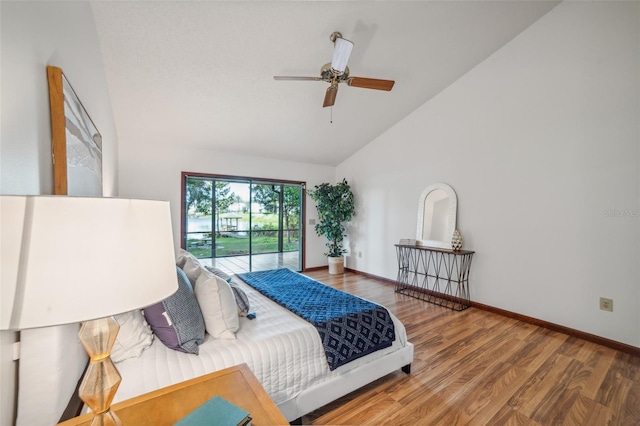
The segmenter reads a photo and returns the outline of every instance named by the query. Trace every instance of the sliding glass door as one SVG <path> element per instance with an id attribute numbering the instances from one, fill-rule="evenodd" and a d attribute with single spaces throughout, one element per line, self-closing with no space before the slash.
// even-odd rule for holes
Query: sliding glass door
<path id="1" fill-rule="evenodd" d="M 302 270 L 303 262 L 302 222 L 304 183 L 277 181 L 259 179 L 187 174 L 183 173 L 183 247 L 201 259 L 211 259 L 212 266 L 222 266 L 233 273 L 287 267 L 298 271 Z"/>

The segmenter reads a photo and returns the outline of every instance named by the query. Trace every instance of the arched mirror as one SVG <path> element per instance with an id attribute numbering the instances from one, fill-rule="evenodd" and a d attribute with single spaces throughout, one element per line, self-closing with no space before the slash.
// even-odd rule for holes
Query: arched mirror
<path id="1" fill-rule="evenodd" d="M 453 188 L 446 184 L 442 183 L 435 183 L 426 188 L 422 193 L 419 200 L 417 224 L 417 234 L 416 239 L 418 245 L 440 248 L 451 249 L 451 241 L 453 233 L 456 228 L 457 198 Z"/>

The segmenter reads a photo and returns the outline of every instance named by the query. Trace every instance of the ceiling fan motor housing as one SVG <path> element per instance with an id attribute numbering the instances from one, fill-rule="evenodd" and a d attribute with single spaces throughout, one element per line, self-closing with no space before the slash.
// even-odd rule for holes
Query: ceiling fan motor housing
<path id="1" fill-rule="evenodd" d="M 349 69 L 347 66 L 344 71 L 344 72 L 340 74 L 336 74 L 332 68 L 330 63 L 326 63 L 321 69 L 320 75 L 322 80 L 323 81 L 331 83 L 336 77 L 339 82 L 343 82 L 347 80 L 349 75 Z"/>

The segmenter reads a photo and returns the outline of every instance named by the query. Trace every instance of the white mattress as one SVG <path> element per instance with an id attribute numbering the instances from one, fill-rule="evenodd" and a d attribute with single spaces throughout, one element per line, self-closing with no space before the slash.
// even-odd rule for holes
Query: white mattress
<path id="1" fill-rule="evenodd" d="M 230 366 L 246 363 L 274 401 L 278 405 L 296 397 L 300 392 L 368 362 L 407 345 L 406 331 L 401 322 L 393 315 L 396 338 L 392 346 L 376 352 L 344 365 L 333 371 L 329 370 L 324 351 L 317 330 L 311 324 L 265 297 L 244 283 L 239 283 L 248 295 L 252 310 L 258 317 L 253 320 L 240 317 L 240 327 L 235 340 L 212 339 L 207 333 L 205 342 L 200 346 L 199 355 L 188 354 L 168 349 L 157 339 L 139 358 L 129 359 L 116 364 L 123 380 L 117 392 L 114 403 L 123 400 Z"/>

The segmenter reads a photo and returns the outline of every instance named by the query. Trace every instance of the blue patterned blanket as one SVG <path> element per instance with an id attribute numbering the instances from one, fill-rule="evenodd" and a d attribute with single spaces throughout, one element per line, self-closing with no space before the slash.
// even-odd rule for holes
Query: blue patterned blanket
<path id="1" fill-rule="evenodd" d="M 241 279 L 263 294 L 314 325 L 317 329 L 324 346 L 330 370 L 373 352 L 390 346 L 395 338 L 395 328 L 390 314 L 384 307 L 325 285 L 288 269 L 273 270 L 238 274 Z"/>

